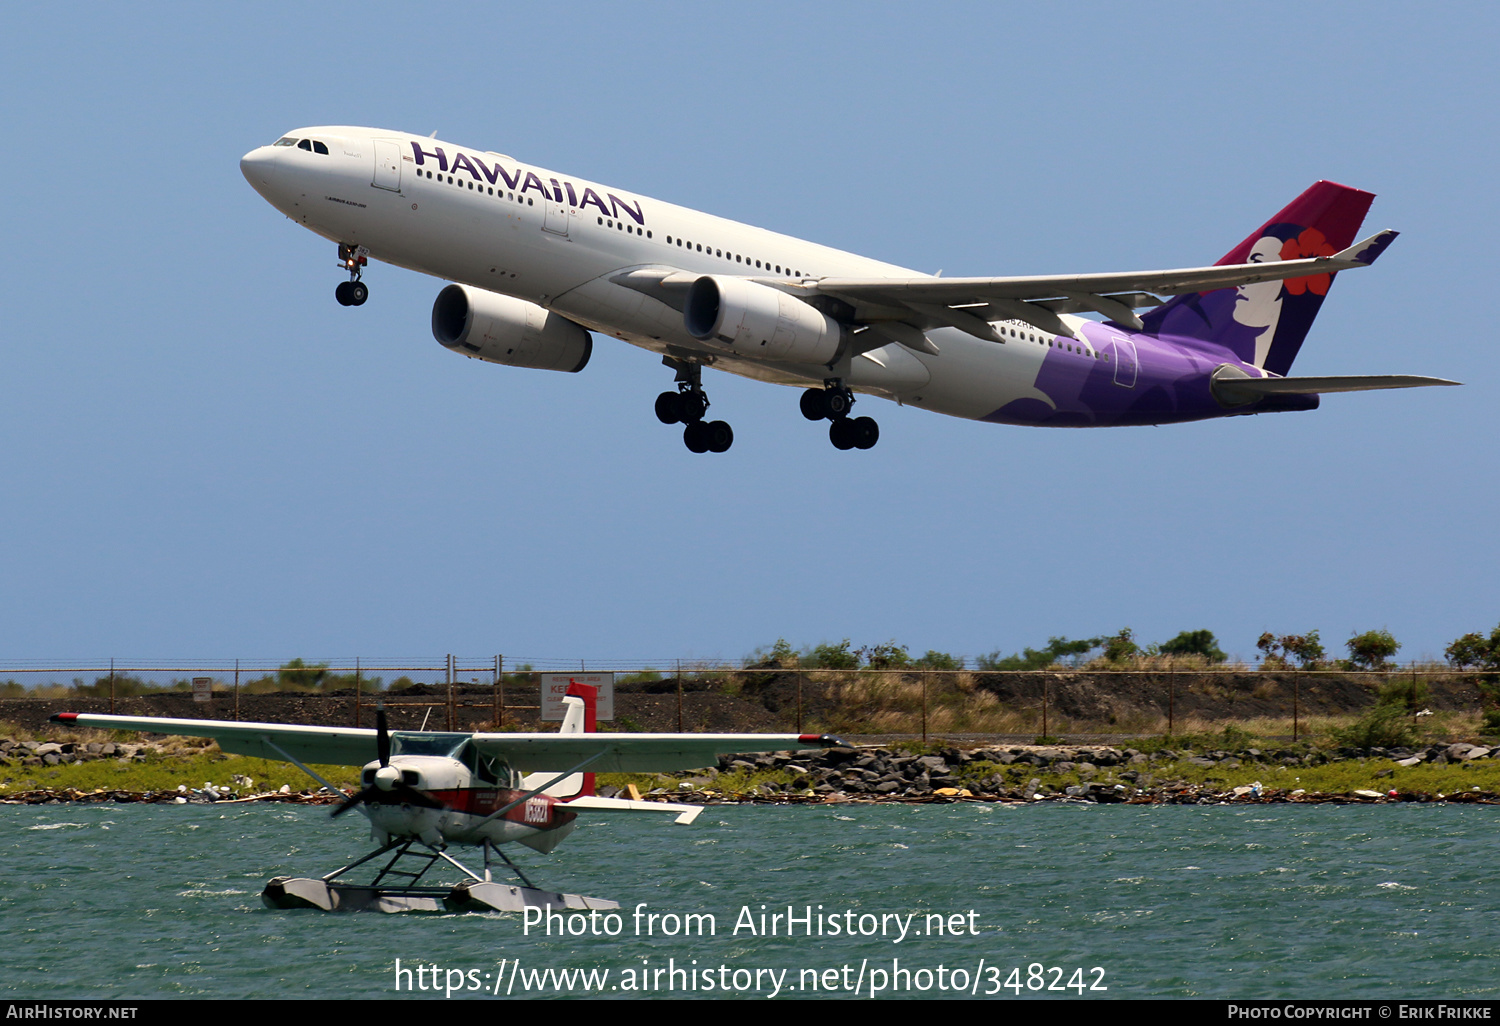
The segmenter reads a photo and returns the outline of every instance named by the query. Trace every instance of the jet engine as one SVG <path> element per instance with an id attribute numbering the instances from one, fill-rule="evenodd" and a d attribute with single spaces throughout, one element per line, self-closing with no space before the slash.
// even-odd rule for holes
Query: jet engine
<path id="1" fill-rule="evenodd" d="M 575 323 L 528 301 L 454 283 L 441 290 L 432 310 L 432 331 L 437 341 L 448 349 L 475 359 L 511 366 L 570 372 L 580 372 L 591 358 L 592 342 L 589 332 Z"/>
<path id="2" fill-rule="evenodd" d="M 684 306 L 684 322 L 687 332 L 701 341 L 723 346 L 743 355 L 798 363 L 829 364 L 838 352 L 842 334 L 839 324 L 822 312 L 795 297 L 771 287 L 738 277 L 710 275 L 699 278 L 690 286 Z"/>

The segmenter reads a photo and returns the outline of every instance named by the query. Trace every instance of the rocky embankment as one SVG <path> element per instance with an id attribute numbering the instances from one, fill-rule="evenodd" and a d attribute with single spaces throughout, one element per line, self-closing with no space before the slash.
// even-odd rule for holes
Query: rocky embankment
<path id="1" fill-rule="evenodd" d="M 1315 794 L 1299 788 L 1268 788 L 1252 778 L 1268 769 L 1318 766 L 1345 760 L 1390 760 L 1396 768 L 1500 759 L 1500 749 L 1460 742 L 1419 748 L 1322 751 L 1309 748 L 1142 752 L 1132 748 L 1019 746 L 969 749 L 943 748 L 924 756 L 886 749 L 835 748 L 816 753 L 776 753 L 722 758 L 716 770 L 652 791 L 651 796 L 673 795 L 690 801 L 883 800 L 930 801 L 969 799 L 1000 801 L 1069 800 L 1108 803 L 1259 801 L 1443 800 L 1500 802 L 1500 795 L 1480 790 L 1445 796 L 1412 791 L 1363 789 L 1345 794 Z M 1248 780 L 1231 788 L 1215 780 L 1192 783 L 1173 777 L 1180 764 Z M 719 783 L 758 774 L 777 776 L 742 790 Z M 1375 779 L 1393 775 L 1394 769 L 1374 770 Z"/>
<path id="2" fill-rule="evenodd" d="M 149 742 L 133 743 L 107 742 L 54 742 L 31 740 L 19 741 L 7 738 L 0 740 L 0 769 L 16 766 L 27 767 L 53 767 L 83 761 L 102 759 L 144 762 L 148 753 L 161 753 L 166 750 L 164 745 Z"/>
<path id="3" fill-rule="evenodd" d="M 815 752 L 723 756 L 716 767 L 683 779 L 663 776 L 641 798 L 701 803 L 754 802 L 801 803 L 856 801 L 940 802 L 962 800 L 1025 802 L 1052 800 L 1106 803 L 1201 803 L 1273 801 L 1455 801 L 1500 803 L 1500 794 L 1476 789 L 1440 794 L 1386 787 L 1333 794 L 1264 786 L 1257 778 L 1281 769 L 1316 767 L 1346 761 L 1385 763 L 1388 768 L 1372 770 L 1371 779 L 1393 778 L 1398 770 L 1424 765 L 1475 764 L 1500 759 L 1500 748 L 1459 742 L 1412 748 L 1323 751 L 1310 746 L 1243 750 L 1160 750 L 1148 753 L 1133 748 L 1056 746 L 942 747 L 923 755 L 886 747 L 838 747 Z M 0 802 L 33 804 L 63 801 L 172 802 L 221 801 L 297 801 L 320 804 L 337 799 L 318 791 L 256 793 L 252 781 L 237 776 L 222 786 L 155 791 L 47 789 L 4 792 Z M 169 755 L 182 749 L 158 743 L 20 741 L 0 738 L 0 767 L 45 768 L 92 760 L 144 762 L 150 753 Z M 1202 780 L 1183 779 L 1188 767 Z"/>

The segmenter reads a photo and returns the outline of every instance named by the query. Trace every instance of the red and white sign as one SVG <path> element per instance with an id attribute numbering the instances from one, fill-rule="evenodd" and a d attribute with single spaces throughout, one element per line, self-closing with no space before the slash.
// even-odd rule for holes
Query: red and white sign
<path id="1" fill-rule="evenodd" d="M 596 719 L 602 721 L 613 719 L 613 695 L 614 673 L 577 672 L 573 673 L 540 673 L 541 687 L 541 720 L 559 722 L 563 720 L 566 708 L 562 700 L 566 695 L 569 685 L 574 682 L 598 688 Z"/>

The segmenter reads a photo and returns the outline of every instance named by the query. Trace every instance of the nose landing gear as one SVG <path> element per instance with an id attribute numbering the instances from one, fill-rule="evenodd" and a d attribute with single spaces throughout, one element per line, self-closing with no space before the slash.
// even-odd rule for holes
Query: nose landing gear
<path id="1" fill-rule="evenodd" d="M 336 289 L 336 300 L 343 306 L 361 306 L 367 301 L 369 293 L 368 287 L 360 280 L 363 267 L 367 265 L 368 251 L 364 246 L 357 247 L 347 244 L 340 244 L 338 248 L 340 265 L 350 273 L 350 280 L 339 284 Z"/>
<path id="2" fill-rule="evenodd" d="M 805 418 L 813 421 L 825 419 L 831 421 L 829 435 L 831 443 L 839 450 L 872 448 L 880 438 L 877 421 L 869 417 L 852 418 L 848 416 L 854 401 L 854 394 L 837 379 L 831 379 L 823 389 L 811 388 L 804 391 L 799 402 L 800 410 Z"/>

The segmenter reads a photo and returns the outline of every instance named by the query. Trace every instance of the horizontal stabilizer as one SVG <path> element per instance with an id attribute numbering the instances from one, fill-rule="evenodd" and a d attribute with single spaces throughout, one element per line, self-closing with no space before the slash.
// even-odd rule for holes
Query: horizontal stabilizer
<path id="1" fill-rule="evenodd" d="M 702 806 L 660 802 L 608 798 L 593 796 L 583 796 L 565 803 L 568 809 L 583 809 L 606 812 L 634 812 L 677 813 L 675 823 L 685 825 L 690 824 L 703 810 Z"/>
<path id="2" fill-rule="evenodd" d="M 1243 405 L 1268 396 L 1281 395 L 1303 395 L 1444 385 L 1449 386 L 1462 383 L 1445 379 L 1412 375 L 1322 376 L 1253 378 L 1227 375 L 1217 371 L 1212 378 L 1212 390 L 1217 399 L 1227 405 Z"/>

